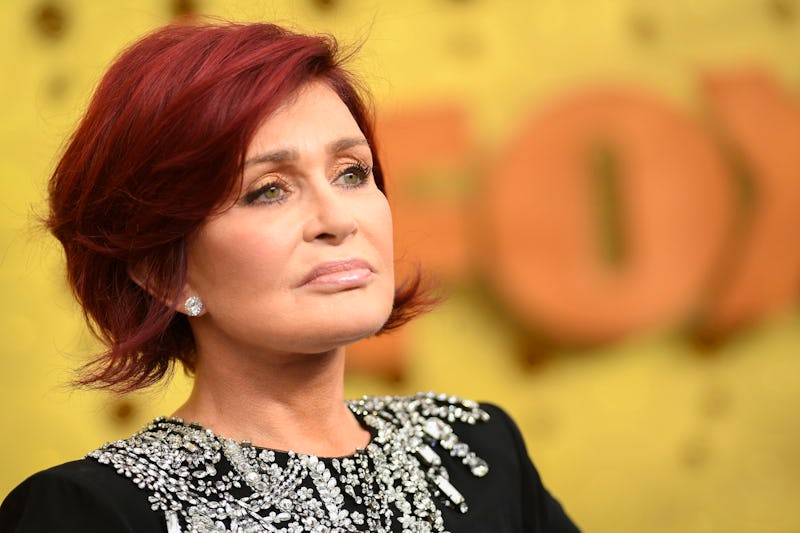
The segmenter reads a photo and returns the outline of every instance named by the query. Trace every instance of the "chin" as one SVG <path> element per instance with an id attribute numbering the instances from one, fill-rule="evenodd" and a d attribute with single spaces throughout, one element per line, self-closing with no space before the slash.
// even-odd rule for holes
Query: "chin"
<path id="1" fill-rule="evenodd" d="M 355 342 L 375 334 L 379 332 L 388 319 L 391 308 L 374 313 L 369 313 L 363 308 L 360 313 L 354 314 L 339 310 L 334 316 L 319 322 L 313 326 L 310 325 L 306 339 L 306 351 L 310 353 L 330 351 Z M 343 324 L 343 317 L 347 319 Z"/>

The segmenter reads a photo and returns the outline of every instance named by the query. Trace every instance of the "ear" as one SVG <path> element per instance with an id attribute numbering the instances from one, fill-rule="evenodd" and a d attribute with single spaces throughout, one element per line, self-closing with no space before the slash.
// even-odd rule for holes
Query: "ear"
<path id="1" fill-rule="evenodd" d="M 175 307 L 177 311 L 191 317 L 201 316 L 206 313 L 205 306 L 200 298 L 189 282 L 186 282 L 177 297 L 169 293 L 154 285 L 146 274 L 146 268 L 141 264 L 134 266 L 129 266 L 127 272 L 130 279 L 145 291 L 168 307 Z"/>

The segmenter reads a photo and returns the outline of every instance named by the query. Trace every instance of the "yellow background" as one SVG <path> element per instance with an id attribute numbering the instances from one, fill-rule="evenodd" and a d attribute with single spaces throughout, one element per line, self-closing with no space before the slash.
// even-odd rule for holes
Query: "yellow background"
<path id="1" fill-rule="evenodd" d="M 123 46 L 151 28 L 169 21 L 177 4 L 194 4 L 199 11 L 231 19 L 273 21 L 305 30 L 333 32 L 344 42 L 366 41 L 354 65 L 372 89 L 379 107 L 414 101 L 456 99 L 468 107 L 479 141 L 491 152 L 508 140 L 522 111 L 535 108 L 559 94 L 598 81 L 630 84 L 653 91 L 686 112 L 700 114 L 702 99 L 699 84 L 703 71 L 756 64 L 772 72 L 785 89 L 794 93 L 800 78 L 800 2 L 789 0 L 536 0 L 413 0 L 386 2 L 359 0 L 277 2 L 208 0 L 195 2 L 137 1 L 96 2 L 75 0 L 40 2 L 18 0 L 1 3 L 0 18 L 3 117 L 0 125 L 0 331 L 0 496 L 37 469 L 79 457 L 104 441 L 128 435 L 152 416 L 171 413 L 188 387 L 181 375 L 167 388 L 120 399 L 104 393 L 71 390 L 65 383 L 82 357 L 98 349 L 84 328 L 79 310 L 63 282 L 60 250 L 37 226 L 36 215 L 44 212 L 45 182 L 64 140 L 74 125 L 104 67 Z M 557 352 L 544 367 L 527 368 L 519 363 L 512 326 L 495 311 L 480 288 L 462 285 L 440 309 L 409 326 L 408 376 L 399 384 L 365 376 L 348 376 L 349 395 L 434 389 L 501 404 L 515 416 L 547 485 L 586 532 L 800 532 L 800 379 L 800 318 L 793 309 L 744 331 L 718 349 L 704 351 L 669 326 L 602 349 Z M 41 14 L 44 5 L 63 13 L 63 25 Z"/>

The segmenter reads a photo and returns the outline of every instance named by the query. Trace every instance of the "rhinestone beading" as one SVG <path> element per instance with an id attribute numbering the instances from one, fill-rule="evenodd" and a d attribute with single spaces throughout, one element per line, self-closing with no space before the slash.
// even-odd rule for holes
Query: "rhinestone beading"
<path id="1" fill-rule="evenodd" d="M 367 397 L 348 402 L 348 408 L 374 432 L 370 444 L 347 457 L 327 459 L 292 452 L 282 453 L 223 438 L 196 424 L 186 424 L 178 419 L 158 418 L 131 438 L 109 443 L 87 456 L 110 465 L 146 492 L 153 510 L 163 512 L 170 533 L 274 532 L 289 533 L 314 532 L 343 533 L 352 531 L 427 533 L 447 531 L 436 500 L 465 514 L 469 508 L 462 493 L 450 482 L 437 448 L 459 460 L 477 477 L 485 476 L 490 467 L 456 436 L 452 423 L 474 424 L 490 419 L 477 403 L 446 395 L 422 393 L 412 396 Z"/>

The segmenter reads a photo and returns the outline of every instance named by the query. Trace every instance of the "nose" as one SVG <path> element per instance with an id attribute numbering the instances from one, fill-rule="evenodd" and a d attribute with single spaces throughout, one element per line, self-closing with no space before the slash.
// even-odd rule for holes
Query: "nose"
<path id="1" fill-rule="evenodd" d="M 357 232 L 358 225 L 351 206 L 341 192 L 332 187 L 324 187 L 320 190 L 316 190 L 311 199 L 310 214 L 304 228 L 304 239 L 309 242 L 319 240 L 334 244 L 339 244 L 349 236 Z"/>

